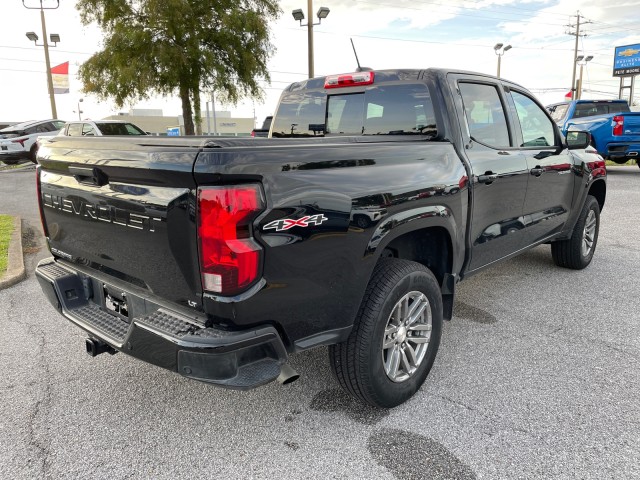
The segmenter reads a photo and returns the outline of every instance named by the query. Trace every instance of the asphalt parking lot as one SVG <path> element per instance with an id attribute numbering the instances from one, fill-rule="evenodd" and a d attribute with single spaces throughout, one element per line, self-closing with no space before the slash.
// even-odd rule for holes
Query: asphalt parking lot
<path id="1" fill-rule="evenodd" d="M 84 351 L 84 334 L 57 314 L 45 299 L 32 273 L 35 260 L 46 255 L 39 238 L 33 171 L 0 173 L 0 212 L 23 215 L 27 239 L 29 279 L 0 293 L 0 478 L 188 478 L 527 479 L 640 479 L 640 213 L 640 170 L 636 167 L 610 167 L 608 191 L 596 254 L 590 268 L 577 272 L 554 267 L 548 246 L 542 246 L 461 283 L 454 318 L 445 325 L 442 342 L 432 373 L 420 392 L 406 404 L 387 412 L 360 406 L 342 393 L 331 375 L 324 348 L 291 357 L 291 365 L 302 375 L 299 381 L 285 387 L 273 384 L 248 392 L 226 391 L 195 382 L 120 354 L 90 359 Z"/>

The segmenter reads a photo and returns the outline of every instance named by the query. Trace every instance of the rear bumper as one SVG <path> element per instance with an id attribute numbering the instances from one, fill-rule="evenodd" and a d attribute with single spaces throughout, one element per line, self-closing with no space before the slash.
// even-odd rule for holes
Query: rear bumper
<path id="1" fill-rule="evenodd" d="M 233 332 L 207 327 L 182 313 L 160 305 L 136 292 L 122 292 L 126 298 L 129 319 L 109 313 L 105 307 L 104 281 L 76 270 L 71 266 L 49 258 L 40 262 L 36 270 L 36 276 L 48 300 L 63 316 L 88 333 L 90 337 L 103 341 L 117 350 L 157 366 L 177 372 L 186 377 L 229 388 L 240 389 L 254 388 L 276 379 L 287 357 L 286 351 L 280 336 L 273 326 L 264 326 L 253 329 Z"/>
<path id="2" fill-rule="evenodd" d="M 638 158 L 640 155 L 640 139 L 635 141 L 611 143 L 607 144 L 607 151 L 605 156 L 614 159 L 619 159 Z"/>

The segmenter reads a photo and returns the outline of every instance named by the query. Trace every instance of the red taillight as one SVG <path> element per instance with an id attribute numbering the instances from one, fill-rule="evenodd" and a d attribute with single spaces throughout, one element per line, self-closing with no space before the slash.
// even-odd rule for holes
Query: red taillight
<path id="1" fill-rule="evenodd" d="M 42 196 L 41 179 L 41 167 L 39 164 L 36 168 L 36 187 L 38 199 L 39 210 L 41 222 L 43 230 L 45 237 L 49 237 L 48 231 L 45 220 L 44 216 Z"/>
<path id="2" fill-rule="evenodd" d="M 613 127 L 613 135 L 615 136 L 619 136 L 623 135 L 624 123 L 624 116 L 621 116 L 617 115 L 613 117 L 614 126 Z"/>
<path id="3" fill-rule="evenodd" d="M 24 142 L 28 140 L 29 139 L 24 138 L 23 139 L 19 139 L 11 140 L 12 143 L 19 143 L 23 148 L 24 146 Z"/>
<path id="4" fill-rule="evenodd" d="M 255 131 L 252 130 L 251 134 L 250 135 L 251 137 L 255 137 Z"/>
<path id="5" fill-rule="evenodd" d="M 367 72 L 362 72 L 347 74 L 329 76 L 325 78 L 325 82 L 324 89 L 347 87 L 365 85 L 369 85 L 374 83 L 374 72 L 369 71 Z"/>
<path id="6" fill-rule="evenodd" d="M 606 176 L 606 164 L 604 160 L 597 160 L 599 161 L 590 162 L 586 163 L 591 171 L 591 175 L 595 178 L 603 176 Z"/>
<path id="7" fill-rule="evenodd" d="M 238 293 L 250 285 L 258 278 L 262 249 L 251 236 L 250 223 L 264 207 L 261 190 L 257 184 L 225 187 L 204 187 L 199 189 L 198 194 L 199 221 L 198 230 L 203 290 L 224 295 L 232 295 Z"/>

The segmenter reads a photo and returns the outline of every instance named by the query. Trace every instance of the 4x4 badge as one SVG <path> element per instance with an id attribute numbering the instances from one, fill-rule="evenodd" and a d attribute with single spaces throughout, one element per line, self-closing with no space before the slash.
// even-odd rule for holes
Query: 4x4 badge
<path id="1" fill-rule="evenodd" d="M 329 219 L 322 214 L 318 215 L 301 217 L 300 219 L 284 219 L 273 221 L 264 226 L 263 230 L 273 229 L 277 231 L 285 231 L 290 229 L 294 227 L 308 227 L 309 225 L 313 225 L 318 226 Z"/>

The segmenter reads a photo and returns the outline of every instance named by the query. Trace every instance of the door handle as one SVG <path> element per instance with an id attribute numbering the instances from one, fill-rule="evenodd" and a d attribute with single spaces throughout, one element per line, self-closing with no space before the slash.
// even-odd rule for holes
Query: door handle
<path id="1" fill-rule="evenodd" d="M 539 166 L 536 166 L 530 170 L 530 173 L 535 176 L 538 177 L 544 173 L 545 171 L 545 169 Z"/>
<path id="2" fill-rule="evenodd" d="M 484 175 L 479 175 L 477 178 L 478 183 L 490 184 L 494 182 L 497 178 L 498 180 L 498 175 L 490 171 L 486 171 Z"/>

